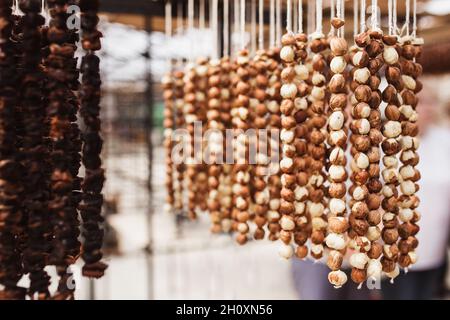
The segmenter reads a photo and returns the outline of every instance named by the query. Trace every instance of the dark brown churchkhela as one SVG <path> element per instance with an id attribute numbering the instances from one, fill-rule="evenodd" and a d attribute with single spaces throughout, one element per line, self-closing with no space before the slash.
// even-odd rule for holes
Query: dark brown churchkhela
<path id="1" fill-rule="evenodd" d="M 101 262 L 102 254 L 103 230 L 99 227 L 103 220 L 101 210 L 103 202 L 102 190 L 105 178 L 104 171 L 101 167 L 101 160 L 100 156 L 103 142 L 100 136 L 101 125 L 99 117 L 100 109 L 101 83 L 99 66 L 101 60 L 94 52 L 101 49 L 101 32 L 97 30 L 99 2 L 98 0 L 82 0 L 79 2 L 81 11 L 82 46 L 86 53 L 81 63 L 82 83 L 80 94 L 81 102 L 80 112 L 84 122 L 85 128 L 82 135 L 83 139 L 82 161 L 86 170 L 85 178 L 82 185 L 83 199 L 80 205 L 80 209 L 83 222 L 83 235 L 84 239 L 82 256 L 85 263 L 83 267 L 83 275 L 96 278 L 102 277 L 107 265 Z"/>
<path id="2" fill-rule="evenodd" d="M 50 159 L 52 163 L 51 184 L 51 199 L 49 205 L 51 217 L 50 222 L 52 226 L 54 235 L 49 263 L 57 267 L 57 271 L 61 278 L 57 298 L 72 298 L 73 294 L 67 285 L 67 267 L 75 262 L 80 252 L 78 211 L 80 180 L 78 174 L 80 161 L 79 156 L 80 148 L 78 127 L 76 123 L 78 104 L 72 90 L 78 90 L 78 78 L 77 61 L 75 57 L 77 34 L 72 30 L 68 30 L 66 22 L 68 17 L 67 8 L 69 1 L 65 0 L 49 0 L 48 4 L 51 16 L 50 25 L 47 32 L 48 52 L 44 62 L 47 77 L 46 86 L 48 94 L 48 102 L 47 113 L 50 120 L 50 137 L 52 144 Z"/>
<path id="3" fill-rule="evenodd" d="M 43 73 L 41 67 L 41 38 L 40 27 L 45 23 L 44 18 L 40 15 L 41 5 L 41 0 L 20 0 L 19 6 L 24 15 L 21 22 L 23 31 L 21 44 L 22 52 L 21 66 L 23 70 L 20 89 L 23 127 L 22 148 L 21 152 L 22 164 L 25 168 L 25 179 L 23 199 L 24 209 L 27 216 L 27 246 L 24 252 L 24 271 L 29 273 L 30 279 L 29 296 L 33 298 L 44 299 L 49 298 L 49 277 L 44 269 L 46 265 L 46 257 L 49 250 L 48 232 L 49 228 L 48 204 L 49 194 L 47 187 L 48 178 L 46 170 L 47 144 L 45 137 L 49 135 L 47 131 L 45 105 L 43 103 Z"/>
<path id="4" fill-rule="evenodd" d="M 0 295 L 0 299 L 25 299 L 25 289 L 17 287 L 17 283 L 21 277 L 21 254 L 16 250 L 17 242 L 17 236 L 22 233 L 21 186 L 21 175 L 22 169 L 17 157 L 16 140 L 16 123 L 14 114 L 17 101 L 17 94 L 16 87 L 18 83 L 14 45 L 11 40 L 11 35 L 13 27 L 13 21 L 11 9 L 12 0 L 0 0 L 0 7 L 0 49 L 0 167 L 0 283 L 4 288 Z"/>

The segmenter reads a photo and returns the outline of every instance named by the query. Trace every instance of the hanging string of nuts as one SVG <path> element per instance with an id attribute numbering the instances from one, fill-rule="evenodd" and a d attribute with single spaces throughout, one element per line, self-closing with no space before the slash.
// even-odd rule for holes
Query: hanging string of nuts
<path id="1" fill-rule="evenodd" d="M 345 126 L 346 120 L 346 109 L 347 101 L 346 80 L 344 76 L 344 69 L 340 67 L 342 65 L 348 50 L 348 45 L 346 41 L 343 37 L 333 37 L 329 40 L 331 52 L 333 57 L 330 63 L 330 69 L 333 74 L 329 82 L 328 87 L 331 94 L 329 101 L 330 114 L 328 124 L 328 143 L 330 147 L 328 154 L 329 167 L 328 170 L 328 178 L 330 182 L 328 189 L 329 200 L 328 207 L 329 211 L 326 244 L 330 250 L 327 260 L 327 264 L 331 271 L 328 276 L 329 281 L 336 287 L 341 287 L 347 280 L 347 276 L 341 269 L 344 256 L 346 252 L 346 245 L 345 234 L 348 228 L 346 194 L 346 187 L 345 182 L 347 178 L 346 166 L 347 162 L 345 153 L 347 144 L 347 134 Z M 335 172 L 342 173 L 336 175 Z"/>
<path id="2" fill-rule="evenodd" d="M 14 45 L 11 39 L 13 27 L 12 6 L 12 0 L 0 2 L 0 20 L 3 22 L 0 26 L 0 72 L 0 126 L 0 205 L 2 213 L 0 220 L 0 241 L 1 245 L 0 260 L 0 283 L 4 288 L 0 293 L 0 300 L 14 300 L 25 299 L 26 290 L 16 285 L 22 276 L 21 253 L 18 249 L 19 235 L 23 233 L 25 228 L 22 224 L 24 214 L 21 201 L 22 191 L 22 168 L 19 161 L 16 131 L 16 108 L 18 101 L 17 89 L 19 78 L 16 70 L 17 64 Z"/>
<path id="3" fill-rule="evenodd" d="M 101 167 L 101 153 L 103 141 L 100 135 L 101 123 L 99 118 L 100 112 L 101 83 L 99 66 L 101 61 L 95 52 L 101 49 L 101 32 L 97 30 L 98 20 L 99 0 L 80 0 L 82 39 L 82 46 L 86 53 L 82 60 L 81 66 L 82 80 L 80 95 L 81 106 L 80 111 L 85 127 L 82 134 L 83 140 L 82 161 L 86 170 L 85 176 L 82 185 L 83 199 L 80 205 L 80 211 L 83 222 L 83 236 L 84 240 L 82 257 L 85 262 L 82 272 L 84 276 L 95 278 L 103 276 L 107 265 L 102 262 L 102 250 L 103 231 L 100 226 L 104 219 L 101 214 L 103 199 L 102 190 L 105 178 L 104 171 Z"/>
<path id="4" fill-rule="evenodd" d="M 184 99 L 188 99 L 184 95 L 184 80 L 183 82 L 184 72 L 180 70 L 175 70 L 173 76 L 174 80 L 173 93 L 175 99 L 174 103 L 175 111 L 175 122 L 176 128 L 184 128 L 189 118 L 184 116 Z M 189 149 L 187 162 L 186 164 L 182 161 L 178 161 L 175 166 L 174 187 L 174 209 L 179 212 L 183 209 L 183 200 L 184 183 L 186 167 L 190 164 L 191 153 L 191 149 Z M 174 143 L 182 143 L 186 145 L 191 141 L 184 141 L 183 135 L 179 135 L 174 138 Z M 187 188 L 189 188 L 189 178 L 186 176 L 187 184 Z M 191 218 L 195 217 L 195 214 L 191 216 L 189 210 L 188 214 Z M 188 192 L 188 202 L 190 200 Z M 189 132 L 189 128 L 186 126 Z"/>
<path id="5" fill-rule="evenodd" d="M 282 146 L 282 157 L 280 161 L 280 169 L 282 173 L 281 180 L 282 185 L 281 194 L 280 211 L 281 217 L 279 222 L 282 230 L 280 232 L 280 239 L 283 243 L 279 250 L 280 256 L 287 259 L 291 258 L 294 254 L 294 249 L 291 244 L 295 227 L 294 215 L 295 213 L 295 202 L 296 176 L 297 171 L 295 165 L 296 150 L 295 143 L 295 131 L 296 121 L 294 117 L 295 111 L 295 107 L 294 102 L 298 92 L 297 86 L 294 82 L 295 73 L 294 66 L 296 59 L 296 41 L 294 36 L 290 31 L 282 36 L 282 47 L 280 53 L 280 57 L 283 62 L 284 68 L 281 73 L 282 85 L 280 89 L 280 94 L 283 99 L 280 108 L 282 114 L 281 119 L 281 125 L 282 129 L 280 135 Z"/>
<path id="6" fill-rule="evenodd" d="M 174 94 L 173 90 L 174 82 L 172 69 L 165 76 L 162 81 L 164 104 L 164 138 L 165 156 L 166 176 L 165 183 L 167 195 L 166 198 L 166 202 L 168 206 L 168 211 L 170 211 L 174 208 L 175 200 L 174 177 L 174 165 L 172 157 L 173 145 L 172 136 L 175 126 L 174 119 L 175 115 L 174 104 Z"/>
<path id="7" fill-rule="evenodd" d="M 241 48 L 234 58 L 225 57 L 208 65 L 208 86 L 199 85 L 196 77 L 196 97 L 207 96 L 207 127 L 218 129 L 217 136 L 209 140 L 209 146 L 226 146 L 218 136 L 233 127 L 233 150 L 234 162 L 233 166 L 213 164 L 208 167 L 208 184 L 195 181 L 195 193 L 209 194 L 208 207 L 213 223 L 213 232 L 231 231 L 237 234 L 236 239 L 239 244 L 246 244 L 252 221 L 256 226 L 253 239 L 264 239 L 267 227 L 269 240 L 281 240 L 280 256 L 287 259 L 293 256 L 303 259 L 310 255 L 315 261 L 325 257 L 329 268 L 328 281 L 337 288 L 347 283 L 347 275 L 341 270 L 348 252 L 352 280 L 360 285 L 368 279 L 379 279 L 382 272 L 393 280 L 399 273 L 399 266 L 406 269 L 416 261 L 418 208 L 419 200 L 416 195 L 420 174 L 415 167 L 418 161 L 416 94 L 423 87 L 418 79 L 422 70 L 414 59 L 421 53 L 420 41 L 416 42 L 414 37 L 407 37 L 399 44 L 390 20 L 389 35 L 383 35 L 376 13 L 376 1 L 372 2 L 372 21 L 370 29 L 366 28 L 365 1 L 361 1 L 361 30 L 355 30 L 355 45 L 350 50 L 344 38 L 344 1 L 337 0 L 336 15 L 332 6 L 332 29 L 328 39 L 322 33 L 322 1 L 316 0 L 316 31 L 310 35 L 292 33 L 292 1 L 287 3 L 287 33 L 281 37 L 281 48 L 264 49 L 264 42 L 260 40 L 258 52 L 250 54 L 245 48 L 245 7 L 235 13 L 235 29 L 240 31 Z M 351 145 L 350 178 L 347 172 L 346 148 L 349 141 Z M 201 119 L 205 112 L 201 103 L 190 114 Z M 260 136 L 266 129 L 279 129 L 279 135 Z M 271 47 L 275 42 L 274 21 L 271 17 Z M 389 85 L 381 92 L 381 70 Z M 256 163 L 249 162 L 252 149 L 256 151 Z M 255 129 L 257 138 L 244 133 L 247 129 Z M 199 192 L 200 185 L 209 185 L 209 192 Z M 387 104 L 382 118 L 380 105 L 383 100 Z M 296 27 L 302 29 L 300 9 Z M 351 199 L 347 201 L 347 180 L 351 181 L 348 192 Z M 348 115 L 346 109 L 348 99 L 352 106 Z M 194 205 L 201 206 L 197 196 Z M 196 173 L 202 172 L 202 166 L 198 166 Z M 281 28 L 281 16 L 276 24 Z M 347 68 L 347 62 L 351 62 L 353 68 Z M 270 16 L 276 11 L 273 4 Z M 269 152 L 264 154 L 265 143 Z M 279 14 L 281 2 L 277 2 Z M 379 167 L 382 158 L 383 170 Z M 277 163 L 272 162 L 279 155 Z"/>
<path id="8" fill-rule="evenodd" d="M 48 1 L 51 16 L 50 27 L 46 33 L 49 53 L 45 60 L 45 64 L 48 78 L 45 86 L 48 93 L 49 106 L 47 112 L 50 122 L 50 135 L 52 146 L 50 155 L 53 171 L 51 177 L 51 199 L 49 204 L 52 216 L 51 221 L 54 237 L 50 259 L 50 263 L 57 266 L 57 270 L 60 277 L 60 284 L 57 296 L 62 299 L 73 297 L 73 293 L 66 285 L 68 277 L 67 270 L 68 265 L 73 264 L 80 252 L 78 210 L 77 212 L 78 202 L 74 197 L 80 198 L 72 192 L 79 189 L 80 184 L 77 177 L 79 166 L 73 166 L 73 162 L 80 164 L 79 159 L 73 159 L 74 154 L 79 153 L 78 146 L 78 128 L 75 122 L 77 118 L 78 105 L 74 102 L 72 89 L 78 89 L 78 71 L 75 66 L 77 61 L 74 57 L 76 46 L 70 42 L 75 34 L 67 28 L 66 21 L 68 16 L 67 11 L 68 1 Z"/>
<path id="9" fill-rule="evenodd" d="M 309 235 L 309 225 L 312 223 L 307 214 L 307 204 L 309 191 L 307 187 L 309 178 L 309 157 L 307 152 L 308 146 L 308 102 L 307 98 L 309 91 L 309 86 L 306 81 L 309 79 L 309 69 L 305 64 L 308 56 L 307 49 L 307 43 L 308 39 L 306 34 L 299 33 L 295 35 L 296 62 L 294 68 L 295 75 L 294 82 L 298 89 L 298 95 L 294 100 L 295 135 L 294 145 L 295 149 L 296 185 L 294 192 L 295 199 L 294 204 L 295 209 L 294 220 L 295 224 L 294 241 L 297 246 L 295 250 L 295 254 L 297 258 L 304 259 L 308 254 L 308 248 L 306 245 Z"/>
<path id="10" fill-rule="evenodd" d="M 22 57 L 21 66 L 24 70 L 21 79 L 20 93 L 23 127 L 23 132 L 21 156 L 23 166 L 26 170 L 24 180 L 25 180 L 23 196 L 24 210 L 27 217 L 27 226 L 28 230 L 26 248 L 23 254 L 24 272 L 29 273 L 30 283 L 28 294 L 30 298 L 45 299 L 49 298 L 50 294 L 48 290 L 50 279 L 47 273 L 44 269 L 46 265 L 46 256 L 50 250 L 47 235 L 51 234 L 49 216 L 47 211 L 49 198 L 48 184 L 49 180 L 46 170 L 48 155 L 48 145 L 45 140 L 48 135 L 48 128 L 46 124 L 45 108 L 42 98 L 44 92 L 42 80 L 44 76 L 41 69 L 41 38 L 40 27 L 45 23 L 44 18 L 40 15 L 41 7 L 41 0 L 19 0 L 19 8 L 25 14 L 21 20 L 22 26 L 21 43 L 24 51 Z"/>
<path id="11" fill-rule="evenodd" d="M 266 91 L 268 83 L 267 72 L 267 67 L 266 63 L 268 58 L 266 52 L 261 49 L 254 58 L 254 63 L 257 74 L 255 78 L 256 83 L 253 93 L 255 103 L 254 114 L 255 118 L 253 122 L 256 129 L 257 142 L 256 147 L 258 148 L 256 156 L 256 165 L 254 175 L 253 185 L 255 189 L 254 201 L 255 203 L 253 209 L 256 215 L 254 219 L 257 228 L 254 232 L 254 239 L 261 240 L 264 238 L 265 234 L 264 226 L 266 225 L 270 199 L 269 190 L 267 186 L 267 179 L 269 167 L 268 148 L 269 143 L 267 133 L 263 131 L 266 130 L 268 123 L 267 95 Z"/>
<path id="12" fill-rule="evenodd" d="M 221 95 L 221 90 L 220 86 L 221 82 L 221 69 L 219 60 L 211 60 L 209 65 L 208 78 L 208 109 L 207 113 L 208 125 L 208 129 L 211 130 L 208 140 L 208 147 L 211 158 L 209 162 L 210 163 L 208 170 L 208 184 L 209 188 L 208 201 L 208 208 L 212 225 L 212 233 L 218 233 L 222 231 L 222 218 L 219 189 L 220 179 L 222 173 L 223 153 L 222 155 L 224 126 L 221 120 L 221 114 L 220 110 L 222 106 Z"/>
<path id="13" fill-rule="evenodd" d="M 309 198 L 308 209 L 311 219 L 315 221 L 312 225 L 311 242 L 310 255 L 315 259 L 321 259 L 324 253 L 325 230 L 326 222 L 325 207 L 326 205 L 324 189 L 325 176 L 324 172 L 326 156 L 326 147 L 325 142 L 327 134 L 326 125 L 327 121 L 325 105 L 326 103 L 326 73 L 327 63 L 324 51 L 329 47 L 327 41 L 322 34 L 317 34 L 310 44 L 310 48 L 313 54 L 312 59 L 313 74 L 311 79 L 312 87 L 309 97 L 310 102 L 308 128 L 309 126 L 308 148 L 308 152 L 310 159 L 309 169 L 310 175 L 308 184 L 309 188 Z M 342 58 L 335 61 L 340 63 L 333 68 L 335 73 L 339 70 L 343 72 L 345 65 L 345 60 Z M 333 176 L 337 179 L 344 179 L 345 171 L 341 170 L 333 171 Z"/>
<path id="14" fill-rule="evenodd" d="M 248 158 L 248 154 L 249 142 L 247 137 L 244 132 L 250 127 L 248 121 L 250 99 L 248 95 L 250 91 L 250 85 L 248 84 L 249 74 L 247 67 L 249 63 L 248 51 L 244 49 L 239 52 L 237 59 L 237 77 L 236 92 L 237 98 L 232 112 L 233 120 L 233 127 L 235 130 L 235 163 L 233 168 L 235 181 L 233 186 L 234 202 L 234 216 L 237 222 L 236 229 L 238 233 L 236 240 L 241 245 L 246 243 L 248 239 L 247 235 L 249 231 L 249 225 L 250 215 L 249 211 L 251 199 L 250 196 L 250 189 L 248 185 L 250 181 L 250 168 Z"/>
<path id="15" fill-rule="evenodd" d="M 181 89 L 182 83 L 179 84 L 177 94 L 177 99 L 180 106 L 180 117 L 183 117 L 189 136 L 187 144 L 188 150 L 187 166 L 186 171 L 187 205 L 187 214 L 190 219 L 195 219 L 197 215 L 196 210 L 196 201 L 197 185 L 195 181 L 196 177 L 197 169 L 195 154 L 195 141 L 194 137 L 195 131 L 195 123 L 198 119 L 195 112 L 198 107 L 199 99 L 205 99 L 204 94 L 197 90 L 196 86 L 198 78 L 197 69 L 199 69 L 203 72 L 207 72 L 204 67 L 197 66 L 193 63 L 188 65 L 184 74 L 184 86 L 183 90 L 184 96 L 184 105 L 181 99 L 183 97 Z M 180 193 L 179 191 L 180 204 L 182 202 L 182 197 L 183 169 L 180 164 L 178 175 Z M 182 76 L 181 72 L 178 76 Z"/>
<path id="16" fill-rule="evenodd" d="M 413 264 L 417 261 L 415 250 L 418 244 L 416 236 L 420 229 L 417 223 L 420 219 L 420 215 L 417 210 L 420 201 L 416 194 L 420 188 L 417 183 L 420 179 L 421 175 L 416 167 L 419 161 L 417 150 L 419 146 L 418 129 L 418 114 L 416 110 L 418 102 L 416 94 L 422 90 L 422 85 L 418 78 L 422 72 L 422 67 L 415 60 L 419 58 L 422 51 L 420 39 L 415 38 L 411 41 L 405 41 L 401 48 L 401 61 L 402 79 L 404 86 L 401 96 L 403 104 L 400 108 L 401 116 L 400 116 L 402 132 L 401 139 L 401 147 L 400 160 L 402 165 L 399 169 L 400 190 L 399 203 L 400 210 L 399 217 L 402 222 L 398 229 L 398 232 L 401 239 L 398 244 L 399 250 L 398 264 L 407 271 L 409 266 Z"/>
<path id="17" fill-rule="evenodd" d="M 384 153 L 383 160 L 384 167 L 382 174 L 384 183 L 382 207 L 384 211 L 383 220 L 383 229 L 382 231 L 384 244 L 383 253 L 381 260 L 383 271 L 393 280 L 398 274 L 398 267 L 395 265 L 398 258 L 398 249 L 397 245 L 398 233 L 398 219 L 399 215 L 398 200 L 398 192 L 397 188 L 399 184 L 398 169 L 398 160 L 397 156 L 401 147 L 400 143 L 401 127 L 400 117 L 401 99 L 400 93 L 403 87 L 403 83 L 401 79 L 401 71 L 399 63 L 399 59 L 397 37 L 393 35 L 387 35 L 383 37 L 384 46 L 383 57 L 386 66 L 385 75 L 388 85 L 383 92 L 383 101 L 387 103 L 384 113 L 385 117 L 382 130 L 383 136 L 382 149 Z"/>
<path id="18" fill-rule="evenodd" d="M 279 135 L 274 136 L 271 131 L 269 138 L 269 146 L 271 163 L 269 167 L 271 175 L 268 178 L 267 184 L 269 191 L 269 209 L 267 213 L 269 234 L 268 238 L 271 242 L 278 240 L 281 229 L 279 222 L 280 218 L 280 201 L 282 184 L 281 183 L 281 172 L 279 162 L 273 163 L 272 159 L 278 159 L 281 149 Z M 281 85 L 281 78 L 282 66 L 280 56 L 279 48 L 271 48 L 268 53 L 267 69 L 268 85 L 266 92 L 269 100 L 267 104 L 267 108 L 269 112 L 268 129 L 281 131 L 281 117 L 280 104 L 282 100 L 280 93 Z"/>

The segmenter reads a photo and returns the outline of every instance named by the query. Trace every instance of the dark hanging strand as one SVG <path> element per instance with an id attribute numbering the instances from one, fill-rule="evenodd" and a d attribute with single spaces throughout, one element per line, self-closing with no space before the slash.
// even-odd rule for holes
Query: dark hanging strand
<path id="1" fill-rule="evenodd" d="M 0 283 L 4 288 L 0 293 L 0 299 L 24 299 L 26 291 L 16 285 L 22 276 L 21 269 L 21 257 L 18 249 L 18 236 L 24 232 L 22 226 L 21 191 L 22 169 L 17 157 L 15 109 L 17 102 L 17 90 L 18 78 L 16 70 L 16 60 L 14 44 L 11 39 L 12 30 L 14 23 L 11 10 L 12 0 L 0 0 L 0 7 L 0 49 L 0 103 Z"/>
<path id="2" fill-rule="evenodd" d="M 24 265 L 25 271 L 29 272 L 30 279 L 29 296 L 33 298 L 44 299 L 49 298 L 49 277 L 44 269 L 46 265 L 46 258 L 50 248 L 48 239 L 50 235 L 48 221 L 48 203 L 49 197 L 48 188 L 48 178 L 46 174 L 46 159 L 48 159 L 48 152 L 47 143 L 44 137 L 48 136 L 46 121 L 46 115 L 43 94 L 43 74 L 41 66 L 41 43 L 42 39 L 40 29 L 46 20 L 40 15 L 41 5 L 41 0 L 19 0 L 19 7 L 24 14 L 21 22 L 22 34 L 21 42 L 23 75 L 21 81 L 20 93 L 23 122 L 22 163 L 25 168 L 24 199 L 24 205 L 27 216 L 27 246 L 24 252 Z"/>
<path id="3" fill-rule="evenodd" d="M 75 262 L 80 252 L 78 211 L 77 210 L 79 196 L 73 191 L 81 189 L 78 177 L 79 161 L 79 147 L 78 128 L 76 122 L 77 118 L 78 104 L 73 91 L 78 89 L 78 78 L 77 61 L 74 57 L 76 49 L 76 35 L 74 31 L 68 29 L 66 23 L 68 16 L 67 12 L 68 0 L 48 0 L 48 7 L 51 18 L 49 27 L 46 33 L 47 43 L 45 61 L 47 79 L 46 88 L 48 95 L 47 114 L 50 121 L 50 136 L 52 149 L 50 159 L 52 165 L 51 180 L 51 200 L 49 205 L 51 217 L 50 221 L 54 235 L 49 263 L 56 266 L 60 279 L 60 284 L 55 299 L 73 298 L 73 291 L 66 286 L 67 278 L 67 267 Z"/>
<path id="4" fill-rule="evenodd" d="M 99 66 L 101 61 L 95 52 L 101 49 L 101 32 L 97 30 L 99 2 L 98 0 L 80 0 L 82 39 L 82 46 L 86 53 L 82 60 L 81 68 L 82 82 L 80 93 L 81 103 L 80 113 L 84 121 L 85 128 L 82 134 L 83 139 L 82 160 L 86 170 L 85 177 L 82 185 L 83 199 L 80 205 L 80 209 L 83 221 L 83 234 L 84 240 L 82 256 L 85 262 L 83 269 L 83 276 L 98 278 L 103 275 L 107 265 L 102 262 L 102 254 L 103 230 L 99 227 L 104 220 L 101 214 L 103 201 L 102 190 L 105 178 L 104 171 L 101 167 L 101 160 L 100 156 L 103 142 L 100 136 L 101 125 L 99 117 L 100 111 L 101 82 Z"/>

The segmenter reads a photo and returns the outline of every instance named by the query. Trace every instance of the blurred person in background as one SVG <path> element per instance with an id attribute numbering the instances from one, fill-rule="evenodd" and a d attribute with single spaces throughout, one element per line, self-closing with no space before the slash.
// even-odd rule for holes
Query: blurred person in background
<path id="1" fill-rule="evenodd" d="M 407 274 L 403 272 L 396 278 L 394 284 L 390 284 L 388 280 L 382 281 L 382 294 L 384 299 L 432 299 L 439 298 L 439 294 L 445 282 L 445 276 L 447 269 L 447 253 L 450 224 L 450 173 L 448 159 L 450 159 L 450 127 L 448 122 L 450 107 L 450 99 L 444 98 L 443 103 L 438 100 L 439 85 L 449 82 L 445 78 L 437 85 L 424 81 L 424 88 L 419 97 L 419 125 L 421 136 L 419 151 L 420 159 L 418 167 L 421 173 L 420 188 L 418 195 L 421 201 L 418 209 L 421 216 L 419 223 L 420 230 L 418 234 L 419 246 L 417 250 L 418 262 L 410 268 Z"/>

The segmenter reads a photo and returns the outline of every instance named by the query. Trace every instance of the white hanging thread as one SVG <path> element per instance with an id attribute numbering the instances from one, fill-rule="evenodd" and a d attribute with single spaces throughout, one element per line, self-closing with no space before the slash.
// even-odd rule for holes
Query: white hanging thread
<path id="1" fill-rule="evenodd" d="M 331 21 L 336 17 L 335 14 L 335 4 L 334 0 L 330 0 L 330 21 Z M 330 35 L 334 36 L 336 31 L 336 30 L 333 25 L 331 25 L 330 30 Z M 337 0 L 338 2 L 340 1 L 338 0 Z"/>
<path id="2" fill-rule="evenodd" d="M 293 6 L 292 10 L 293 14 L 293 32 L 298 32 L 298 11 L 295 9 L 297 8 L 297 4 L 298 0 L 293 0 Z"/>
<path id="3" fill-rule="evenodd" d="M 307 11 L 308 15 L 307 18 L 307 31 L 310 36 L 314 31 L 315 25 L 315 11 L 316 7 L 314 1 L 315 0 L 308 0 L 308 4 Z"/>
<path id="4" fill-rule="evenodd" d="M 341 1 L 341 5 L 340 6 L 341 10 L 340 15 L 340 20 L 341 18 L 344 22 L 345 20 L 345 0 L 338 0 Z M 345 38 L 345 25 L 344 23 L 340 29 L 340 36 Z"/>
<path id="5" fill-rule="evenodd" d="M 212 22 L 211 22 L 213 37 L 213 45 L 214 43 L 213 58 L 218 60 L 219 54 L 218 31 L 218 0 L 213 0 L 212 3 L 212 18 L 211 16 Z"/>
<path id="6" fill-rule="evenodd" d="M 396 35 L 398 34 L 397 16 L 397 0 L 393 0 L 393 11 L 392 15 L 393 27 L 393 34 Z"/>
<path id="7" fill-rule="evenodd" d="M 234 12 L 234 38 L 235 40 L 234 45 L 233 52 L 236 52 L 238 47 L 237 42 L 237 36 L 239 35 L 240 29 L 240 10 L 239 6 L 240 0 L 234 0 L 234 4 L 233 8 Z"/>
<path id="8" fill-rule="evenodd" d="M 184 30 L 183 21 L 183 5 L 180 1 L 177 5 L 177 22 L 176 27 L 177 33 L 180 37 L 182 35 Z M 182 63 L 182 57 L 180 54 L 177 60 L 177 64 L 181 65 Z"/>
<path id="9" fill-rule="evenodd" d="M 259 26 L 258 34 L 259 32 L 258 39 L 258 48 L 259 50 L 263 50 L 264 48 L 264 4 L 263 0 L 259 0 L 259 14 L 258 19 L 259 17 L 259 23 L 258 28 Z"/>
<path id="10" fill-rule="evenodd" d="M 229 54 L 229 4 L 229 0 L 224 0 L 223 3 L 223 40 L 224 44 L 223 45 L 223 56 L 228 56 Z"/>
<path id="11" fill-rule="evenodd" d="M 287 0 L 287 5 L 286 26 L 286 30 L 288 33 L 292 33 L 292 0 Z"/>
<path id="12" fill-rule="evenodd" d="M 366 0 L 361 0 L 360 20 L 360 28 L 361 28 L 360 32 L 362 33 L 366 31 L 366 20 L 365 16 L 366 12 Z"/>
<path id="13" fill-rule="evenodd" d="M 359 16 L 358 5 L 359 4 L 358 0 L 354 0 L 353 2 L 354 10 L 354 19 L 353 34 L 355 38 L 358 33 L 358 27 L 359 25 L 358 20 Z"/>
<path id="14" fill-rule="evenodd" d="M 188 30 L 191 32 L 194 26 L 194 1 L 192 0 L 188 0 Z"/>
<path id="15" fill-rule="evenodd" d="M 200 0 L 199 9 L 199 28 L 203 30 L 204 28 L 205 30 L 205 0 Z"/>
<path id="16" fill-rule="evenodd" d="M 377 8 L 378 8 L 377 4 L 377 0 L 372 0 L 371 13 L 371 26 L 372 30 L 380 29 L 378 27 L 378 15 Z"/>
<path id="17" fill-rule="evenodd" d="M 245 6 L 245 0 L 241 0 L 240 7 L 240 41 L 241 49 L 244 49 L 245 47 Z"/>
<path id="18" fill-rule="evenodd" d="M 165 2 L 165 33 L 166 37 L 171 37 L 172 33 L 172 4 L 170 0 Z"/>
<path id="19" fill-rule="evenodd" d="M 299 33 L 303 33 L 303 4 L 302 6 L 303 0 L 298 0 L 298 31 Z"/>
<path id="20" fill-rule="evenodd" d="M 322 18 L 323 5 L 322 0 L 316 0 L 316 31 L 318 35 L 322 35 L 323 33 Z"/>
<path id="21" fill-rule="evenodd" d="M 272 48 L 275 46 L 275 0 L 270 0 L 270 7 L 269 26 L 269 47 Z"/>
<path id="22" fill-rule="evenodd" d="M 282 22 L 281 24 L 282 18 L 282 7 L 281 0 L 276 0 L 276 42 L 278 45 L 281 44 L 282 30 Z"/>
<path id="23" fill-rule="evenodd" d="M 410 0 L 406 0 L 406 6 L 405 23 L 405 31 L 407 36 L 411 35 L 410 34 L 409 32 L 410 16 Z"/>
<path id="24" fill-rule="evenodd" d="M 251 3 L 251 52 L 254 54 L 256 51 L 256 0 L 252 0 Z"/>
<path id="25" fill-rule="evenodd" d="M 412 35 L 415 40 L 417 33 L 417 1 L 415 0 L 413 0 L 413 28 Z"/>
<path id="26" fill-rule="evenodd" d="M 389 35 L 392 35 L 393 33 L 392 13 L 392 4 L 393 6 L 392 0 L 388 0 L 388 31 Z"/>

